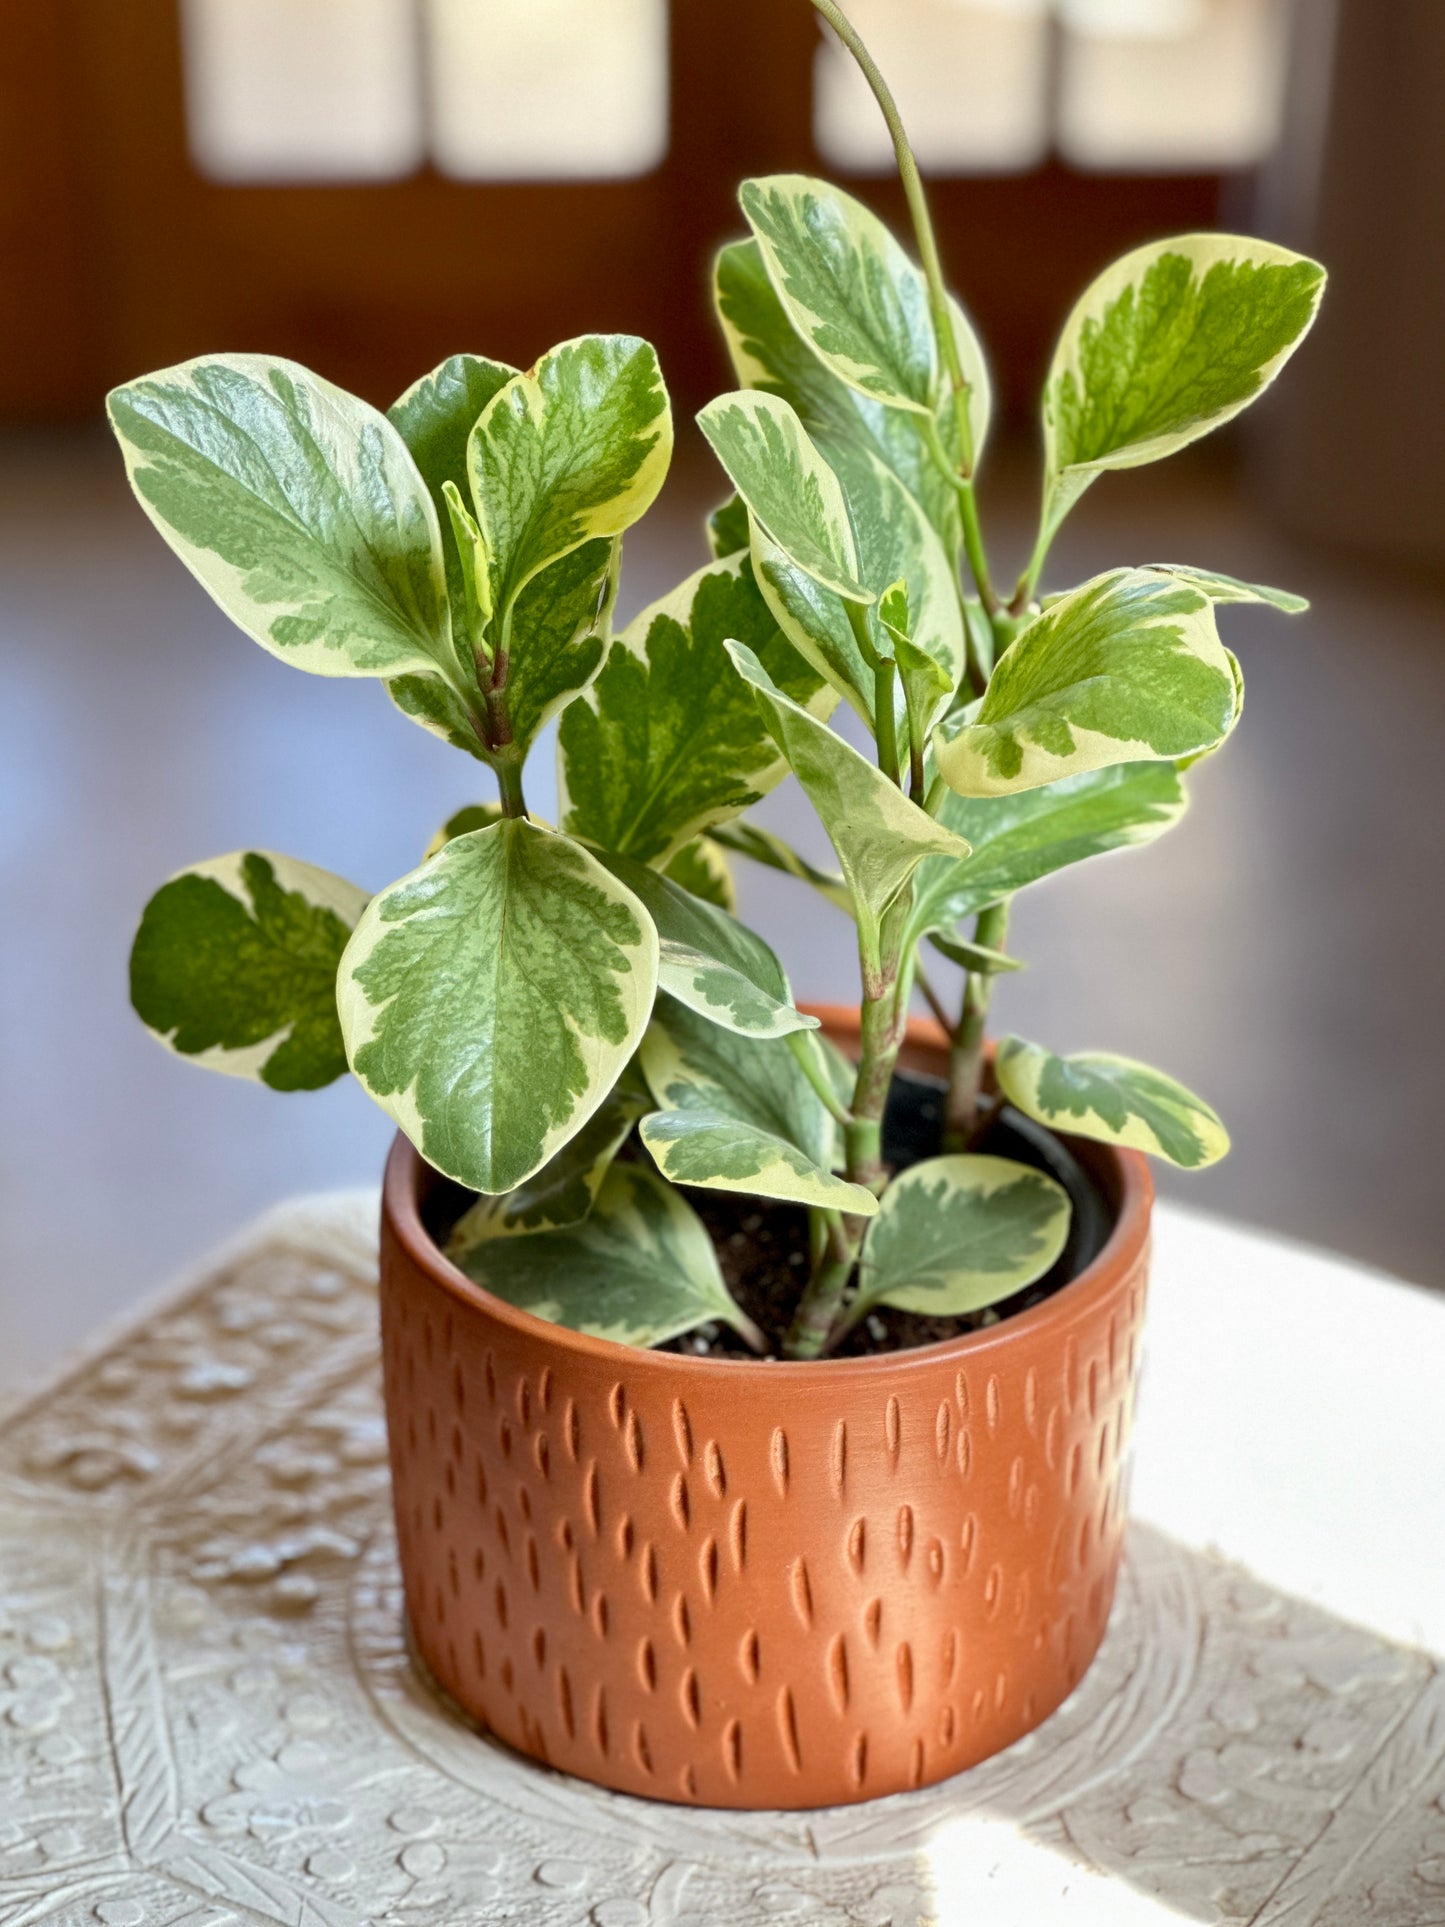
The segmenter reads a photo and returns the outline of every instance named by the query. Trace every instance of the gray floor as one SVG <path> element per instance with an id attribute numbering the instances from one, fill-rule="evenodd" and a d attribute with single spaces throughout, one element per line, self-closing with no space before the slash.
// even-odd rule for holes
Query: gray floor
<path id="1" fill-rule="evenodd" d="M 129 503 L 116 456 L 98 435 L 79 433 L 0 442 L 0 654 L 3 658 L 0 979 L 4 1102 L 0 1146 L 0 1377 L 19 1377 L 128 1305 L 169 1270 L 282 1195 L 375 1177 L 389 1124 L 348 1082 L 313 1097 L 283 1097 L 180 1065 L 147 1039 L 125 1005 L 126 952 L 137 909 L 158 880 L 186 862 L 248 844 L 296 854 L 375 888 L 412 867 L 439 819 L 484 792 L 485 775 L 395 714 L 375 686 L 297 676 L 231 631 Z M 1208 1175 L 1161 1182 L 1198 1205 L 1349 1252 L 1422 1283 L 1445 1288 L 1445 1213 L 1436 1144 L 1445 1058 L 1439 999 L 1445 943 L 1438 739 L 1445 714 L 1445 608 L 1439 595 L 1264 536 L 1228 471 L 1197 459 L 1100 483 L 1057 549 L 1060 582 L 1120 561 L 1185 560 L 1288 584 L 1316 600 L 1303 623 L 1249 610 L 1224 612 L 1249 680 L 1248 715 L 1227 753 L 1197 774 L 1193 812 L 1169 839 L 1060 878 L 1019 908 L 1014 942 L 1033 967 L 1000 990 L 1002 1022 L 1059 1048 L 1100 1045 L 1151 1060 L 1202 1090 L 1234 1129 L 1235 1153 Z M 784 954 L 800 996 L 852 998 L 856 983 L 844 925 L 756 871 L 743 878 L 743 908 Z M 695 517 L 720 490 L 696 465 L 678 471 L 659 510 L 629 542 L 623 613 L 630 613 L 701 559 Z M 997 551 L 1016 561 L 1031 500 L 1021 477 L 996 489 Z M 822 853 L 797 794 L 778 793 L 768 819 Z M 530 785 L 535 809 L 553 802 L 545 761 Z"/>

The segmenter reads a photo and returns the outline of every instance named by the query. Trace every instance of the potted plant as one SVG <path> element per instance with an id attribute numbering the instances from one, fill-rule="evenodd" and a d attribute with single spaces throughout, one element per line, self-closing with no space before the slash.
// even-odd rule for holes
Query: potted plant
<path id="1" fill-rule="evenodd" d="M 944 283 L 922 183 L 886 85 L 833 0 L 814 2 L 861 63 L 894 135 L 918 259 L 851 195 L 807 177 L 748 180 L 739 195 L 751 234 L 720 253 L 716 301 L 740 386 L 699 417 L 734 491 L 709 522 L 712 560 L 614 636 L 620 541 L 662 487 L 673 439 L 668 397 L 651 347 L 620 335 L 570 340 L 524 371 L 457 354 L 380 413 L 296 365 L 264 356 L 205 357 L 118 389 L 109 408 L 138 498 L 167 541 L 238 625 L 278 658 L 320 675 L 376 676 L 400 710 L 494 772 L 499 794 L 448 822 L 414 872 L 375 895 L 287 857 L 251 850 L 201 864 L 166 883 L 148 905 L 131 956 L 132 1001 L 149 1028 L 184 1056 L 286 1090 L 315 1088 L 349 1069 L 401 1127 L 385 1180 L 380 1302 L 400 1550 L 415 1647 L 450 1697 L 508 1742 L 565 1770 L 633 1792 L 720 1805 L 801 1806 L 869 1797 L 952 1774 L 1034 1727 L 1075 1685 L 1105 1631 L 1123 1532 L 1123 1472 L 1144 1298 L 1150 1187 L 1141 1151 L 1196 1168 L 1224 1153 L 1224 1128 L 1200 1098 L 1129 1059 L 984 1038 L 1014 894 L 1067 865 L 1163 834 L 1184 810 L 1186 770 L 1234 730 L 1243 684 L 1215 623 L 1219 604 L 1299 600 L 1186 565 L 1121 566 L 1063 593 L 1043 593 L 1049 543 L 1074 502 L 1102 472 L 1158 460 L 1238 414 L 1273 378 L 1311 324 L 1325 279 L 1317 265 L 1264 242 L 1205 233 L 1138 248 L 1098 277 L 1067 319 L 1044 391 L 1044 483 L 1038 542 L 1014 588 L 992 577 L 974 487 L 989 424 L 989 376 L 975 331 Z M 790 872 L 861 960 L 857 1012 L 799 1009 L 774 951 L 734 917 L 726 857 L 737 853 Z M 814 868 L 745 814 L 791 770 L 833 842 L 837 873 Z M 525 762 L 557 716 L 561 806 L 555 829 L 527 813 Z M 938 952 L 964 967 L 961 1007 L 948 1010 L 926 971 Z M 916 991 L 938 1021 L 909 1020 Z"/>

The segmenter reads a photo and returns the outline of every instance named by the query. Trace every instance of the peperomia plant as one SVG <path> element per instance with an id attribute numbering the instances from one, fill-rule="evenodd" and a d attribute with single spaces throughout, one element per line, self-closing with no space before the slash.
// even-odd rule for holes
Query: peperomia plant
<path id="1" fill-rule="evenodd" d="M 735 491 L 709 521 L 712 559 L 614 637 L 621 537 L 658 496 L 673 447 L 669 402 L 654 350 L 630 336 L 584 336 L 521 371 L 467 354 L 448 359 L 383 414 L 292 363 L 262 356 L 205 357 L 118 389 L 109 408 L 138 498 L 166 540 L 238 625 L 278 658 L 319 675 L 378 677 L 400 710 L 493 771 L 499 794 L 447 823 L 417 869 L 375 896 L 295 860 L 252 850 L 201 864 L 166 883 L 147 907 L 132 956 L 132 1001 L 155 1034 L 194 1060 L 286 1090 L 317 1088 L 349 1068 L 437 1170 L 476 1193 L 448 1248 L 476 1281 L 549 1319 L 642 1345 L 720 1320 L 761 1350 L 769 1343 L 729 1294 L 711 1236 L 685 1195 L 692 1186 L 805 1207 L 811 1250 L 782 1350 L 802 1359 L 827 1353 L 875 1305 L 959 1317 L 1007 1297 L 1051 1269 L 1068 1231 L 1069 1197 L 1045 1172 L 975 1149 L 985 1111 L 985 1029 L 1015 893 L 1068 865 L 1163 834 L 1185 809 L 1184 771 L 1226 740 L 1240 716 L 1243 681 L 1215 626 L 1219 604 L 1299 599 L 1173 563 L 1117 568 L 1063 594 L 1040 593 L 1050 543 L 1071 506 L 1102 472 L 1156 461 L 1231 419 L 1269 384 L 1312 323 L 1325 278 L 1317 264 L 1264 242 L 1204 233 L 1141 247 L 1103 273 L 1068 316 L 1043 393 L 1045 459 L 1038 543 L 1013 588 L 990 572 L 974 486 L 991 416 L 987 362 L 966 313 L 945 287 L 923 187 L 888 88 L 833 0 L 813 1 L 863 66 L 894 136 L 918 260 L 852 195 L 798 175 L 745 182 L 740 199 L 751 234 L 720 253 L 715 298 L 740 388 L 705 407 L 699 421 Z M 996 1088 L 1032 1120 L 1198 1168 L 1228 1148 L 1215 1113 L 1169 1078 L 1117 1055 L 1068 1056 L 1006 1036 L 995 1051 Z M 853 921 L 861 971 L 859 1057 L 850 1063 L 796 1006 L 777 956 L 732 914 L 729 853 L 786 870 Z M 894 1175 L 884 1161 L 883 1114 L 915 991 L 947 1026 L 952 1064 L 940 1152 Z M 810 865 L 745 813 L 792 771 L 832 840 L 837 874 Z M 559 714 L 560 823 L 528 815 L 523 768 L 540 731 Z M 921 961 L 924 945 L 964 967 L 961 1009 L 946 1010 Z M 873 750 L 862 754 L 829 719 L 849 707 Z"/>

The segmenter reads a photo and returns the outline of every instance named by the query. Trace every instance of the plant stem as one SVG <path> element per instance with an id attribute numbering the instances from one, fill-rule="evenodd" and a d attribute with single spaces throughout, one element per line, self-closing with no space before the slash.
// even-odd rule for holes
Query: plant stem
<path id="1" fill-rule="evenodd" d="M 992 997 L 993 975 L 971 971 L 965 978 L 961 1016 L 951 1041 L 949 1086 L 945 1106 L 943 1148 L 950 1153 L 967 1149 L 977 1130 L 985 1060 L 985 1032 Z M 982 947 L 1002 952 L 1007 942 L 1010 906 L 1006 900 L 979 913 L 975 926 L 975 941 Z"/>
<path id="2" fill-rule="evenodd" d="M 846 600 L 844 604 L 857 647 L 864 662 L 872 671 L 874 679 L 874 734 L 877 745 L 879 766 L 892 782 L 901 786 L 893 695 L 896 666 L 893 660 L 879 655 L 868 626 L 868 616 L 863 606 Z"/>
<path id="3" fill-rule="evenodd" d="M 922 178 L 893 94 L 862 39 L 835 0 L 811 0 L 817 12 L 828 22 L 863 74 L 879 106 L 889 132 L 912 223 L 928 291 L 930 313 L 938 350 L 949 382 L 961 458 L 955 480 L 958 488 L 966 554 L 984 606 L 992 615 L 1001 605 L 991 582 L 979 524 L 972 480 L 975 456 L 969 406 L 970 386 L 963 372 L 936 236 Z M 945 471 L 953 472 L 945 454 Z"/>
<path id="4" fill-rule="evenodd" d="M 820 1217 L 826 1226 L 826 1237 L 807 1289 L 801 1298 L 783 1346 L 784 1355 L 790 1359 L 807 1360 L 819 1358 L 827 1344 L 843 1302 L 856 1258 L 854 1245 L 841 1214 L 830 1210 L 815 1214 L 815 1225 Z"/>
<path id="5" fill-rule="evenodd" d="M 807 1031 L 795 1031 L 787 1034 L 785 1040 L 812 1087 L 836 1123 L 845 1128 L 851 1121 L 851 1114 L 839 1098 L 819 1061 L 812 1041 L 814 1033 Z"/>
<path id="6" fill-rule="evenodd" d="M 861 70 L 879 106 L 892 140 L 899 173 L 907 201 L 927 285 L 934 331 L 952 391 L 963 459 L 962 474 L 971 474 L 973 462 L 972 429 L 967 407 L 969 386 L 965 378 L 952 325 L 936 235 L 919 169 L 890 88 L 858 33 L 835 0 L 811 0 L 816 10 L 830 25 Z"/>
<path id="7" fill-rule="evenodd" d="M 520 760 L 496 760 L 493 765 L 499 785 L 501 806 L 505 818 L 526 818 L 528 813 L 523 790 L 523 775 Z"/>
<path id="8" fill-rule="evenodd" d="M 915 965 L 915 974 L 917 985 L 929 1007 L 931 1013 L 942 1029 L 951 1036 L 954 1027 L 953 1021 L 940 995 L 920 966 Z"/>
<path id="9" fill-rule="evenodd" d="M 863 951 L 863 999 L 860 1011 L 860 1042 L 859 1065 L 852 1107 L 853 1120 L 845 1129 L 846 1167 L 850 1181 L 879 1191 L 885 1178 L 882 1156 L 882 1122 L 887 1098 L 906 1027 L 905 999 L 901 994 L 901 936 L 912 901 L 911 889 L 906 889 L 885 914 L 875 958 Z"/>

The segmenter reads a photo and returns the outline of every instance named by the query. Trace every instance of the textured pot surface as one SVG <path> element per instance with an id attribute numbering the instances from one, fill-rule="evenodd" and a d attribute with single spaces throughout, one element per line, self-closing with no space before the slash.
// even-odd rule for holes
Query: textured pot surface
<path id="1" fill-rule="evenodd" d="M 438 1253 L 419 1217 L 430 1172 L 400 1137 L 388 1162 L 383 1207 L 381 1297 L 385 1384 L 401 1562 L 414 1644 L 441 1687 L 504 1741 L 564 1771 L 636 1794 L 719 1807 L 806 1807 L 854 1801 L 931 1783 L 977 1762 L 1029 1732 L 1069 1694 L 1100 1645 L 1112 1602 L 1125 1521 L 1122 1467 L 1132 1418 L 1146 1280 L 1151 1181 L 1140 1157 L 1069 1140 L 1118 1210 L 1114 1233 L 1096 1262 L 1043 1305 L 990 1329 L 909 1352 L 811 1365 L 717 1361 L 632 1349 L 578 1335 L 514 1310 L 476 1287 Z M 906 1062 L 940 1069 L 941 1033 L 917 1023 Z M 846 1045 L 857 1021 L 827 1012 L 829 1031 Z"/>

